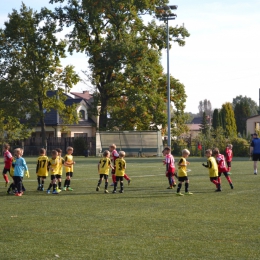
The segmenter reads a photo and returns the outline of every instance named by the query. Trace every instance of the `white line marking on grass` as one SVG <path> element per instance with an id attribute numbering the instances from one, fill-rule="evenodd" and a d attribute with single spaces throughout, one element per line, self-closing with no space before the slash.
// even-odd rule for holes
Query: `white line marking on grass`
<path id="1" fill-rule="evenodd" d="M 135 176 L 131 176 L 131 178 L 141 178 L 152 177 L 163 176 L 166 174 L 156 174 L 154 175 L 145 175 Z M 98 178 L 86 178 L 82 179 L 72 178 L 72 181 L 81 181 L 94 180 L 99 179 L 99 176 L 96 177 Z M 33 179 L 28 180 L 30 179 L 25 179 L 22 181 L 27 182 L 36 182 L 37 180 L 38 179 L 31 180 Z M 4 182 L 5 184 L 5 181 L 0 181 L 2 183 Z M 66 177 L 62 178 L 64 180 L 65 178 Z"/>

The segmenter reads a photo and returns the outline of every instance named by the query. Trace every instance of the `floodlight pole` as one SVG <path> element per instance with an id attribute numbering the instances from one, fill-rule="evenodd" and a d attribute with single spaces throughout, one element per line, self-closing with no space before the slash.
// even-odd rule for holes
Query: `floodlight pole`
<path id="1" fill-rule="evenodd" d="M 162 11 L 162 13 L 155 16 L 160 20 L 163 21 L 166 23 L 166 33 L 167 37 L 166 41 L 167 47 L 167 127 L 168 131 L 167 136 L 167 146 L 171 148 L 171 109 L 170 80 L 170 75 L 169 56 L 169 20 L 174 20 L 176 16 L 176 15 L 171 13 L 171 10 L 176 9 L 177 9 L 177 6 L 175 5 L 167 5 L 159 7 L 156 8 L 157 12 L 160 11 Z"/>

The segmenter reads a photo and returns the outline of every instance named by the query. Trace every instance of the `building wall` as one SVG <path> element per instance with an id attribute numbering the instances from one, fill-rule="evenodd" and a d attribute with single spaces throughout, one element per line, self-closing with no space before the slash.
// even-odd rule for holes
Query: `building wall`
<path id="1" fill-rule="evenodd" d="M 247 132 L 248 134 L 252 134 L 256 131 L 254 130 L 258 130 L 260 129 L 259 125 L 260 127 L 260 115 L 258 116 L 257 116 L 250 118 L 247 119 Z"/>
<path id="2" fill-rule="evenodd" d="M 96 133 L 96 128 L 91 126 L 70 126 L 66 129 L 70 130 L 67 132 L 62 131 L 62 127 L 60 126 L 56 127 L 46 127 L 46 136 L 49 137 L 65 137 L 66 134 L 66 137 L 75 137 L 75 134 L 86 134 L 87 137 L 95 137 Z M 40 127 L 38 127 L 34 129 L 34 133 L 33 136 L 36 137 L 40 137 L 40 133 L 41 131 Z"/>

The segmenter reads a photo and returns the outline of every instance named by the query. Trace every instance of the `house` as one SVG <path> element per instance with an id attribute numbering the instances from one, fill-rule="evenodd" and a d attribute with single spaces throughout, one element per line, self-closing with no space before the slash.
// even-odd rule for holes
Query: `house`
<path id="1" fill-rule="evenodd" d="M 247 134 L 253 134 L 256 130 L 260 130 L 260 115 L 257 115 L 247 118 L 246 122 L 246 126 Z"/>
<path id="2" fill-rule="evenodd" d="M 63 124 L 58 112 L 53 109 L 45 114 L 45 118 L 46 134 L 47 138 L 56 137 L 95 137 L 96 135 L 97 117 L 89 117 L 88 111 L 91 106 L 93 96 L 87 91 L 83 91 L 83 93 L 74 92 L 67 94 L 63 94 L 67 96 L 67 100 L 65 101 L 65 105 L 69 106 L 76 103 L 77 108 L 77 112 L 79 116 L 79 122 L 72 125 Z M 32 137 L 36 137 L 36 138 L 41 136 L 41 130 L 40 125 L 35 128 Z M 49 92 L 48 95 L 53 95 L 53 92 Z"/>
<path id="3" fill-rule="evenodd" d="M 202 121 L 202 117 L 195 117 L 197 118 L 193 118 L 192 122 L 189 124 L 187 124 L 187 126 L 189 130 L 189 135 L 191 139 L 192 139 L 196 138 L 201 131 L 201 127 L 200 126 Z"/>

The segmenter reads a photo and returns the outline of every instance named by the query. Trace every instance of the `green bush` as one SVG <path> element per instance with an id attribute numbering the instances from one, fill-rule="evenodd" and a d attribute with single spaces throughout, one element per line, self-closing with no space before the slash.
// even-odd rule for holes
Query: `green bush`
<path id="1" fill-rule="evenodd" d="M 72 153 L 76 156 L 83 156 L 85 154 L 84 151 L 87 150 L 88 146 L 87 148 L 87 139 L 83 137 L 77 137 L 79 138 L 75 138 L 73 143 L 74 153 Z"/>
<path id="2" fill-rule="evenodd" d="M 234 138 L 230 140 L 230 142 L 233 146 L 233 152 L 234 156 L 239 157 L 245 157 L 249 156 L 250 150 L 250 145 L 247 140 L 246 140 L 242 138 Z"/>

